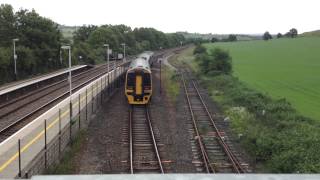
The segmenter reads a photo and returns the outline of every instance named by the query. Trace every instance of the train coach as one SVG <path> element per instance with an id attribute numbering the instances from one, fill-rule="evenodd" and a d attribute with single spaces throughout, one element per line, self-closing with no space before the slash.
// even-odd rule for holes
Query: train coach
<path id="1" fill-rule="evenodd" d="M 150 65 L 150 60 L 152 56 L 153 53 L 148 51 L 141 54 L 135 59 L 132 61 L 126 74 L 125 90 L 125 94 L 127 98 L 129 104 L 147 104 L 149 101 L 151 97 L 152 93 L 152 77 Z"/>

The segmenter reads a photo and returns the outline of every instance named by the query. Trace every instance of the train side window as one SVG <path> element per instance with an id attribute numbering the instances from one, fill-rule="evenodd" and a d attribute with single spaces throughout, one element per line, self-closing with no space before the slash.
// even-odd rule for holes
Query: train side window
<path id="1" fill-rule="evenodd" d="M 128 73 L 127 76 L 127 86 L 131 86 L 130 87 L 134 86 L 135 80 L 135 74 L 133 73 Z"/>

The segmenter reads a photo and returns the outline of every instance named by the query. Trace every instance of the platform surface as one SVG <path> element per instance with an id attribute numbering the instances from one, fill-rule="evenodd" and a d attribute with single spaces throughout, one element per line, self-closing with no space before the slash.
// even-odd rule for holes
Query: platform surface
<path id="1" fill-rule="evenodd" d="M 65 69 L 59 70 L 54 72 L 38 76 L 28 79 L 15 82 L 14 82 L 0 86 L 0 96 L 2 95 L 18 89 L 28 86 L 32 84 L 46 80 L 60 75 L 68 72 L 70 70 L 67 68 Z M 86 65 L 78 65 L 72 67 L 72 71 L 88 66 Z"/>

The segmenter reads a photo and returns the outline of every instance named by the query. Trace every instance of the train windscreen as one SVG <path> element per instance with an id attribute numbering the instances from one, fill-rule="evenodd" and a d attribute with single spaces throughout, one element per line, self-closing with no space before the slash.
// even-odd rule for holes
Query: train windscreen
<path id="1" fill-rule="evenodd" d="M 150 75 L 151 74 L 147 73 L 144 75 L 143 82 L 145 91 L 146 90 L 150 90 L 151 88 L 151 80 Z"/>
<path id="2" fill-rule="evenodd" d="M 135 74 L 133 73 L 128 73 L 127 76 L 127 88 L 131 89 L 134 85 L 135 81 Z"/>

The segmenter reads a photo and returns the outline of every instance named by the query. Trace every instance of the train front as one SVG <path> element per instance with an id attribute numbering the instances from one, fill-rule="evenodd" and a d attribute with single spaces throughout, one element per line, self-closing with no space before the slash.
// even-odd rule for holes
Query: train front
<path id="1" fill-rule="evenodd" d="M 145 58 L 137 58 L 131 63 L 126 75 L 125 94 L 127 98 L 129 104 L 147 104 L 149 101 L 151 97 L 152 93 L 152 86 L 151 71 L 149 63 L 149 61 L 144 59 Z"/>

